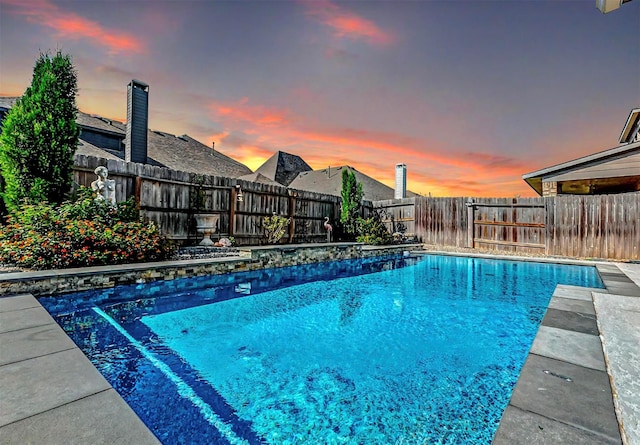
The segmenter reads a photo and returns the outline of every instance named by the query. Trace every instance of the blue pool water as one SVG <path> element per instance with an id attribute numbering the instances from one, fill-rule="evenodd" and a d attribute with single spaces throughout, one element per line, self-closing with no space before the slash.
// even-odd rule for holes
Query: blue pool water
<path id="1" fill-rule="evenodd" d="M 426 256 L 417 258 L 386 258 L 382 260 L 354 260 L 165 282 L 49 297 L 40 300 L 116 389 L 164 444 L 212 444 L 490 444 L 555 286 L 560 283 L 602 288 L 596 268 L 441 256 Z"/>

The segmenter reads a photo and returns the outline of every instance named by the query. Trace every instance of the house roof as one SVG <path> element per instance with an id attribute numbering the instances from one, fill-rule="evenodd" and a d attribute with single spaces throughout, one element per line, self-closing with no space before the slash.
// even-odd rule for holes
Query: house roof
<path id="1" fill-rule="evenodd" d="M 75 154 L 90 156 L 107 159 L 112 159 L 116 160 L 122 159 L 111 151 L 102 149 L 84 140 L 80 139 L 78 142 L 78 146 Z"/>
<path id="2" fill-rule="evenodd" d="M 209 175 L 235 177 L 250 174 L 251 170 L 241 163 L 207 146 L 187 135 L 177 136 L 165 132 L 148 130 L 148 164 L 183 171 Z M 77 117 L 77 123 L 84 130 L 94 130 L 124 140 L 126 132 L 126 123 L 79 111 Z M 76 153 L 110 159 L 122 159 L 125 152 L 99 147 L 84 140 L 81 133 L 80 139 Z M 17 97 L 0 97 L 0 106 L 9 109 L 15 104 Z"/>
<path id="3" fill-rule="evenodd" d="M 547 177 L 560 175 L 559 174 L 584 168 L 611 160 L 640 153 L 640 142 L 636 142 L 616 147 L 596 153 L 559 164 L 541 169 L 530 173 L 525 174 L 521 177 L 539 194 L 542 195 L 542 180 Z"/>
<path id="4" fill-rule="evenodd" d="M 278 151 L 257 169 L 256 172 L 261 174 L 274 181 L 282 185 L 287 186 L 302 172 L 311 171 L 312 169 L 301 157 L 281 151 Z"/>
<path id="5" fill-rule="evenodd" d="M 619 140 L 620 143 L 628 143 L 633 142 L 633 138 L 637 132 L 638 126 L 640 126 L 640 108 L 632 109 L 626 122 L 621 133 Z"/>
<path id="6" fill-rule="evenodd" d="M 362 183 L 364 195 L 363 198 L 370 201 L 392 199 L 394 198 L 394 189 L 380 182 L 350 166 L 340 166 L 338 167 L 330 167 L 325 169 L 300 173 L 290 184 L 288 188 L 311 191 L 330 195 L 341 196 L 342 184 L 342 173 L 343 169 L 348 169 L 354 172 L 357 182 Z M 416 196 L 411 192 L 407 192 L 407 196 Z"/>
<path id="7" fill-rule="evenodd" d="M 0 97 L 0 108 L 2 108 L 9 109 L 13 107 L 18 98 L 16 97 Z"/>
<path id="8" fill-rule="evenodd" d="M 274 185 L 282 187 L 282 184 L 276 182 L 258 172 L 254 172 L 246 175 L 240 176 L 237 179 L 270 185 Z"/>
<path id="9" fill-rule="evenodd" d="M 187 135 L 177 136 L 168 133 L 148 130 L 148 157 L 154 161 L 157 165 L 176 170 L 216 176 L 236 177 L 252 173 L 249 168 L 237 161 L 203 144 Z"/>
<path id="10" fill-rule="evenodd" d="M 93 129 L 115 135 L 120 135 L 123 139 L 126 134 L 126 127 L 124 123 L 96 115 L 90 115 L 79 111 L 76 120 L 77 124 L 84 128 Z"/>

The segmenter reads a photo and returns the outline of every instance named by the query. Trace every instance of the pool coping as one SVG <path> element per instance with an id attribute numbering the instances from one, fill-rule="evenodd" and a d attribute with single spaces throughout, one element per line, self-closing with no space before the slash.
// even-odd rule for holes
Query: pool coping
<path id="1" fill-rule="evenodd" d="M 23 443 L 26 438 L 36 443 L 69 443 L 80 440 L 84 443 L 122 443 L 155 444 L 160 443 L 133 411 L 97 371 L 31 293 L 0 297 L 0 385 L 3 389 L 3 397 L 0 403 L 0 434 L 7 443 Z M 594 437 L 599 440 L 610 437 L 600 434 L 588 425 L 570 424 L 547 414 L 542 406 L 537 414 L 535 408 L 522 409 L 522 404 L 512 397 L 493 442 L 497 445 L 520 443 L 540 443 L 565 431 L 561 444 L 584 444 L 583 437 Z M 622 275 L 631 281 L 614 263 L 566 259 L 459 253 L 413 250 L 414 253 L 476 257 L 483 258 L 597 266 L 600 274 L 610 274 L 604 282 L 608 289 L 620 292 Z M 544 321 L 537 335 L 542 335 L 539 346 L 528 357 L 537 356 L 561 362 L 558 358 L 548 357 L 549 334 Z M 237 257 L 180 261 L 194 263 L 235 261 Z M 527 389 L 522 374 L 513 394 Z M 28 280 L 34 277 L 34 272 L 26 272 L 24 278 Z M 133 269 L 143 269 L 145 265 L 128 265 Z M 568 358 L 564 364 L 576 366 Z M 574 439 L 577 429 L 580 442 Z M 611 443 L 622 443 L 613 437 Z M 560 381 L 556 376 L 549 374 L 550 378 Z M 532 441 L 532 437 L 540 438 L 540 442 Z M 128 268 L 119 266 L 123 272 Z M 557 298 L 567 298 L 559 294 Z M 604 294 L 600 288 L 598 294 Z"/>

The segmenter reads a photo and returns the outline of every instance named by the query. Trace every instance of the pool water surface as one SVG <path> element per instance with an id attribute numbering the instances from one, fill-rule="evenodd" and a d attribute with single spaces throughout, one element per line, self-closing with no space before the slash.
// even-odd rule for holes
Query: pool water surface
<path id="1" fill-rule="evenodd" d="M 416 258 L 388 258 L 381 260 L 353 260 L 126 287 L 45 298 L 40 300 L 104 375 L 163 443 L 367 444 L 490 444 L 557 283 L 602 288 L 596 268 L 430 255 Z"/>

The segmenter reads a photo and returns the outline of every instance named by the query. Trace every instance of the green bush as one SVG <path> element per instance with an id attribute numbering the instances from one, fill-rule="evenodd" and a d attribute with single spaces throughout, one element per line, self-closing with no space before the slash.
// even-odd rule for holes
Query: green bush
<path id="1" fill-rule="evenodd" d="M 132 198 L 126 201 L 118 202 L 115 207 L 111 205 L 105 200 L 96 200 L 94 191 L 87 187 L 80 187 L 75 193 L 75 200 L 65 202 L 60 206 L 59 211 L 65 218 L 79 220 L 98 220 L 108 225 L 111 225 L 117 222 L 138 222 L 140 218 L 138 209 L 135 200 Z"/>
<path id="2" fill-rule="evenodd" d="M 357 226 L 357 221 L 359 217 L 363 192 L 363 185 L 357 181 L 355 173 L 346 167 L 342 172 L 341 211 L 340 221 L 343 225 L 343 231 L 347 238 L 352 239 L 356 236 L 358 231 Z"/>
<path id="3" fill-rule="evenodd" d="M 31 84 L 7 114 L 0 133 L 0 174 L 2 178 L 2 189 L 0 193 L 7 210 L 13 211 L 26 199 L 33 203 L 45 201 L 59 204 L 63 201 L 72 184 L 73 157 L 78 144 L 79 128 L 76 123 L 77 111 L 76 105 L 77 83 L 76 72 L 69 55 L 65 55 L 58 51 L 55 55 L 41 54 L 35 65 Z"/>
<path id="4" fill-rule="evenodd" d="M 287 229 L 291 219 L 274 214 L 269 217 L 264 217 L 262 227 L 269 244 L 275 244 L 279 242 L 282 237 L 286 234 Z"/>
<path id="5" fill-rule="evenodd" d="M 392 237 L 378 214 L 374 213 L 372 217 L 366 219 L 362 218 L 358 218 L 356 223 L 358 234 L 356 241 L 372 245 L 381 245 L 390 244 L 392 241 Z"/>
<path id="6" fill-rule="evenodd" d="M 0 262 L 33 269 L 52 269 L 163 260 L 171 256 L 174 248 L 160 233 L 154 223 L 140 221 L 134 200 L 130 200 L 113 207 L 104 201 L 98 202 L 90 198 L 86 190 L 82 190 L 77 201 L 65 202 L 59 206 L 43 203 L 38 205 L 22 204 L 7 219 L 7 224 L 0 228 Z"/>

